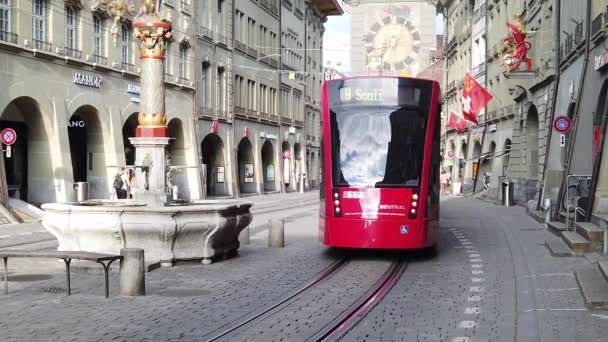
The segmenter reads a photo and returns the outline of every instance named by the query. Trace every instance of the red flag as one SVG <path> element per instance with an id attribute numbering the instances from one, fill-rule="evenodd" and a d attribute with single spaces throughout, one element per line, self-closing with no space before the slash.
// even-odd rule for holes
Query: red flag
<path id="1" fill-rule="evenodd" d="M 450 118 L 448 123 L 448 127 L 451 128 L 455 129 L 461 133 L 466 129 L 467 125 L 466 121 L 463 118 L 452 111 L 450 114 Z"/>
<path id="2" fill-rule="evenodd" d="M 482 86 L 467 72 L 464 81 L 462 103 L 462 111 L 465 119 L 474 123 L 477 124 L 477 117 L 479 114 L 494 97 Z"/>

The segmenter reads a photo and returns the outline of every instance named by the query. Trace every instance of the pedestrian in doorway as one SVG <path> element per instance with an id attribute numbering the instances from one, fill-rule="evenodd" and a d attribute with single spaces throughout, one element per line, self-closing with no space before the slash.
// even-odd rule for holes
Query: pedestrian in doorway
<path id="1" fill-rule="evenodd" d="M 445 169 L 442 169 L 441 172 L 440 183 L 441 181 L 441 194 L 443 195 L 447 194 L 447 189 L 449 177 Z"/>
<path id="2" fill-rule="evenodd" d="M 135 192 L 136 192 L 136 188 L 135 175 L 134 169 L 130 168 L 129 167 L 127 174 L 127 184 L 128 194 L 128 198 L 132 199 Z"/>
<path id="3" fill-rule="evenodd" d="M 116 198 L 121 199 L 126 199 L 127 197 L 127 179 L 126 170 L 124 167 L 115 175 L 113 183 L 113 188 L 116 194 Z"/>

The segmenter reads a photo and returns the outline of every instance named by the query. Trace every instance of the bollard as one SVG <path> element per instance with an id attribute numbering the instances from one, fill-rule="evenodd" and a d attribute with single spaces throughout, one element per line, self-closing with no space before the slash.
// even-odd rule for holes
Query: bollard
<path id="1" fill-rule="evenodd" d="M 551 199 L 544 199 L 543 205 L 543 209 L 545 212 L 545 224 L 549 224 L 547 223 L 551 221 Z"/>
<path id="2" fill-rule="evenodd" d="M 281 248 L 284 247 L 284 219 L 278 220 L 269 220 L 269 247 Z"/>
<path id="3" fill-rule="evenodd" d="M 126 248 L 121 250 L 121 256 L 123 256 L 120 265 L 120 295 L 125 296 L 145 296 L 145 273 L 144 250 L 135 248 Z"/>
<path id="4" fill-rule="evenodd" d="M 250 229 L 248 225 L 246 228 L 242 230 L 239 236 L 239 241 L 244 244 L 250 244 Z"/>

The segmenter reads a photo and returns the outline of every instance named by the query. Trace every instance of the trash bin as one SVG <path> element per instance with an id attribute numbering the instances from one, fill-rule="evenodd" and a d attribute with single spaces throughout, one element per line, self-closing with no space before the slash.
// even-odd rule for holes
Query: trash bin
<path id="1" fill-rule="evenodd" d="M 511 181 L 506 181 L 502 182 L 502 205 L 507 207 L 513 205 L 514 187 L 514 183 Z"/>
<path id="2" fill-rule="evenodd" d="M 76 200 L 77 202 L 81 202 L 85 201 L 89 199 L 88 186 L 88 182 L 75 182 L 74 187 L 76 195 Z"/>

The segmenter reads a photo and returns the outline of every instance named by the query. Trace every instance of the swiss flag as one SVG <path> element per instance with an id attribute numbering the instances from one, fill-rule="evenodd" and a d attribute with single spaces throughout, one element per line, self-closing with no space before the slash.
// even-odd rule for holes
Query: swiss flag
<path id="1" fill-rule="evenodd" d="M 462 132 L 466 129 L 467 125 L 466 121 L 460 116 L 454 112 L 452 111 L 450 114 L 450 116 L 448 124 L 448 128 L 452 128 L 458 130 L 456 131 Z"/>
<path id="2" fill-rule="evenodd" d="M 467 72 L 464 81 L 462 103 L 462 111 L 465 119 L 476 124 L 478 123 L 477 116 L 480 112 L 494 97 L 482 86 Z"/>

